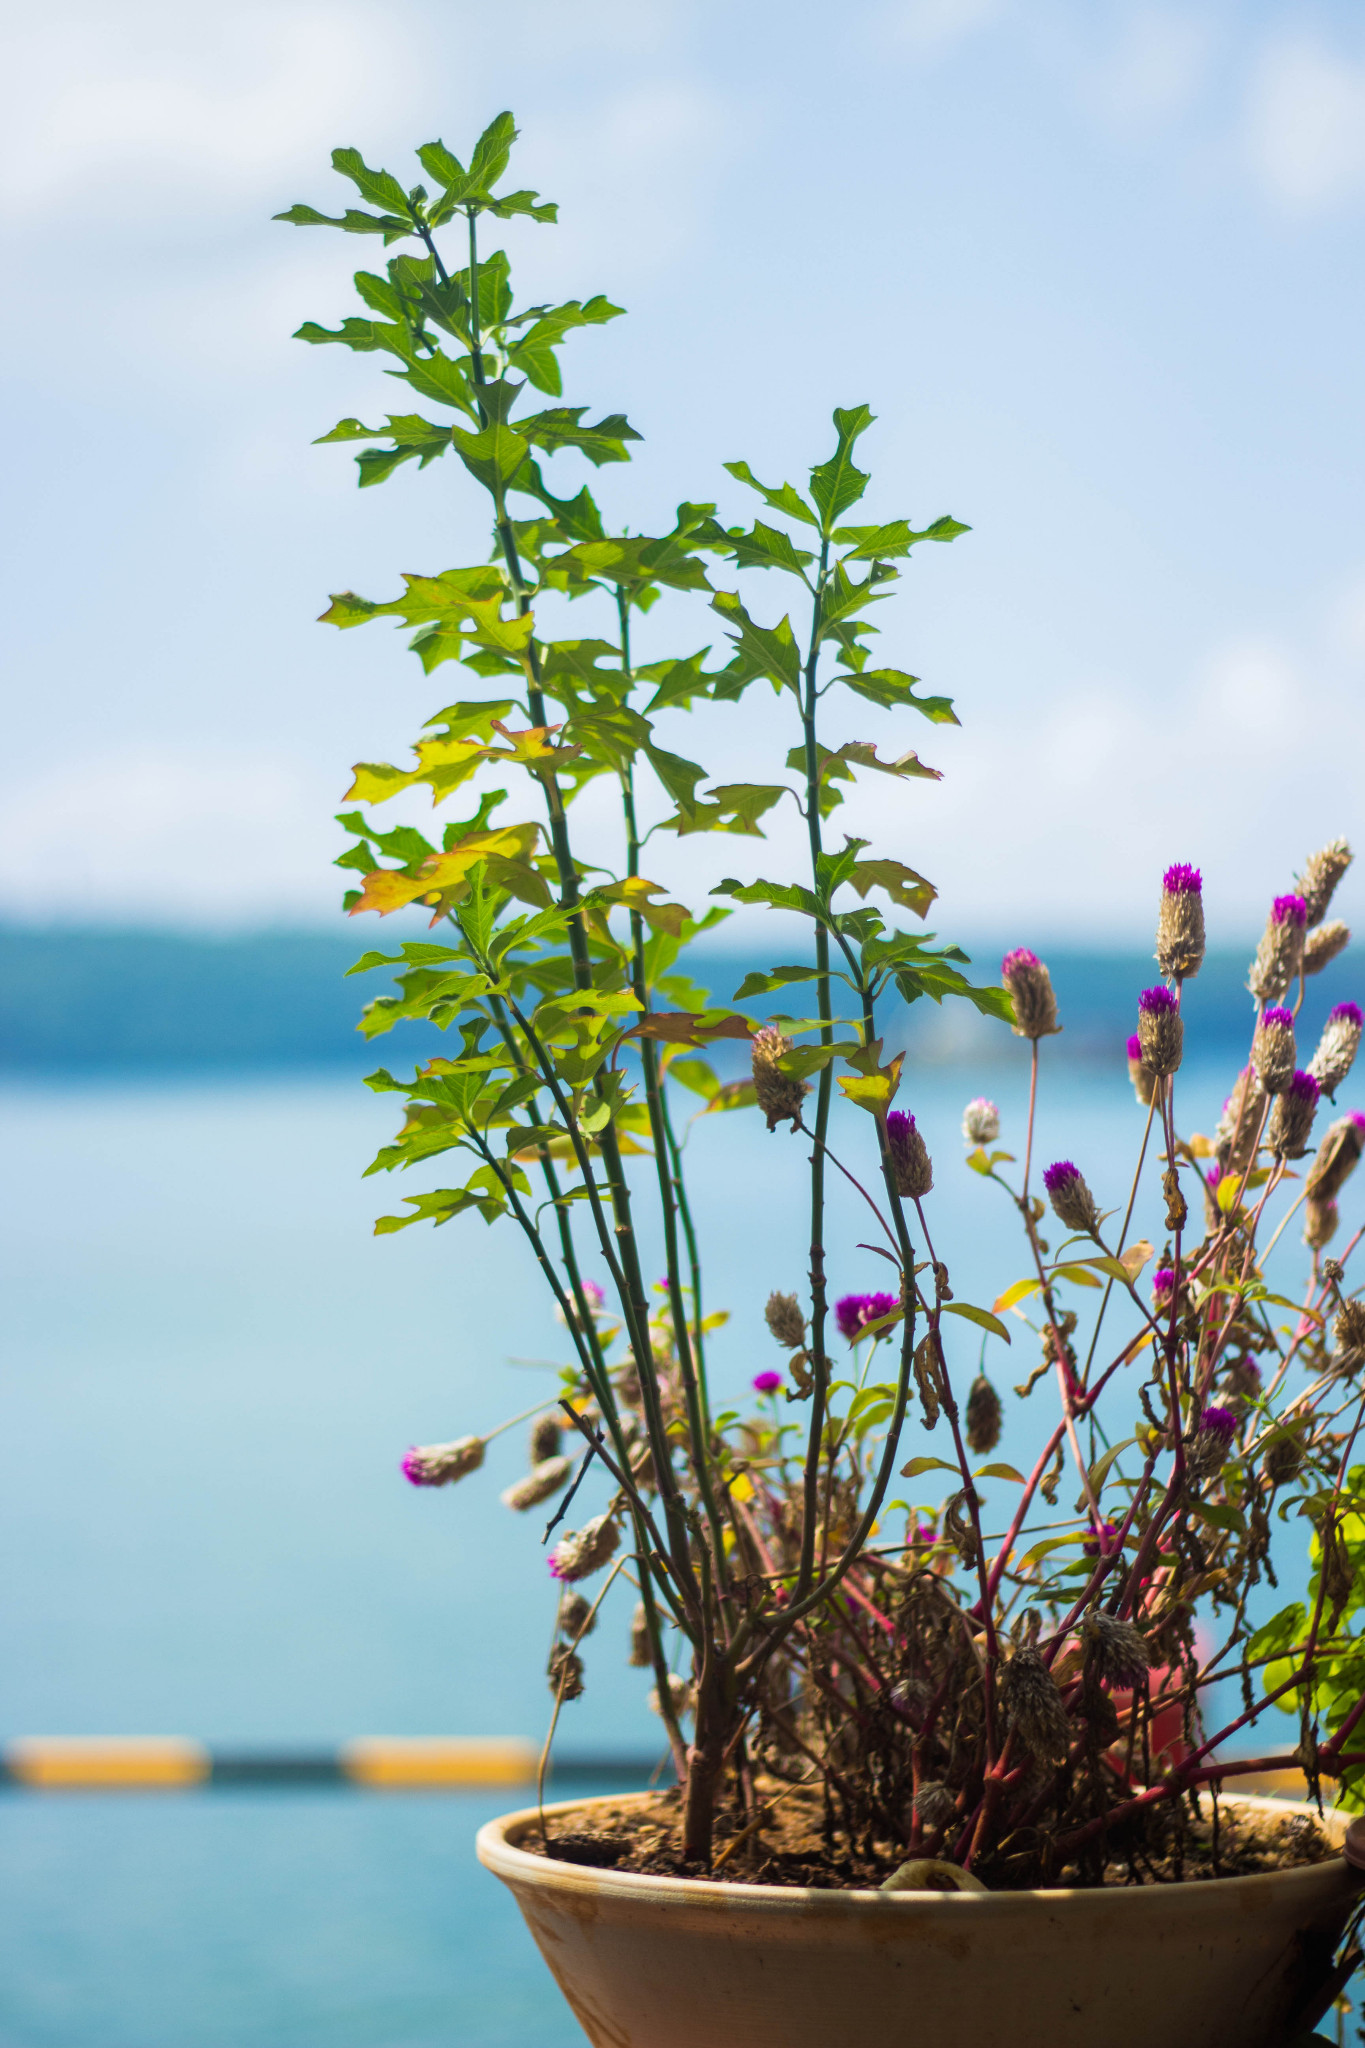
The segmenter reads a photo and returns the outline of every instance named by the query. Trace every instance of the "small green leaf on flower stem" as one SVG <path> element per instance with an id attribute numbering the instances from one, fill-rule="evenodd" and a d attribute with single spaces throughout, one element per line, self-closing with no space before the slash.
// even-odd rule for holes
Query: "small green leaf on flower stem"
<path id="1" fill-rule="evenodd" d="M 1101 1284 L 1094 1274 L 1088 1271 L 1085 1266 L 1074 1263 L 1065 1263 L 1054 1267 L 1048 1276 L 1052 1280 L 1065 1280 L 1074 1284 L 1090 1288 L 1098 1288 Z"/>
<path id="2" fill-rule="evenodd" d="M 949 542 L 972 529 L 945 514 L 925 529 L 917 530 L 904 520 L 868 527 L 846 527 L 836 530 L 832 537 L 838 543 L 853 541 L 859 543 L 844 560 L 874 559 L 889 560 L 906 554 L 914 544 L 924 540 Z"/>
<path id="3" fill-rule="evenodd" d="M 1246 1533 L 1246 1520 L 1238 1509 L 1226 1503 L 1210 1503 L 1191 1500 L 1189 1504 L 1190 1511 L 1207 1524 L 1221 1531 L 1242 1535 Z"/>
<path id="4" fill-rule="evenodd" d="M 747 462 L 737 461 L 723 464 L 727 472 L 757 492 L 769 506 L 799 521 L 815 527 L 820 524 L 815 513 L 790 483 L 774 488 L 763 485 L 754 476 Z"/>
<path id="5" fill-rule="evenodd" d="M 959 1316 L 1001 1338 L 1008 1344 L 1012 1342 L 1009 1330 L 996 1314 L 973 1305 L 954 1301 L 942 1304 L 943 1311 Z"/>
<path id="6" fill-rule="evenodd" d="M 887 709 L 903 707 L 915 710 L 935 724 L 959 724 L 950 699 L 940 696 L 919 698 L 914 693 L 914 686 L 920 678 L 891 668 L 851 673 L 840 673 L 833 678 L 870 702 Z"/>
<path id="7" fill-rule="evenodd" d="M 775 627 L 764 627 L 752 618 L 736 593 L 717 591 L 711 601 L 711 608 L 736 629 L 732 636 L 745 679 L 765 676 L 778 688 L 787 687 L 799 696 L 801 683 L 801 658 L 788 617 L 784 615 Z"/>
<path id="8" fill-rule="evenodd" d="M 1111 1278 L 1127 1284 L 1134 1276 L 1130 1270 L 1120 1259 L 1107 1255 L 1093 1255 L 1072 1262 L 1073 1264 L 1093 1267 Z M 1058 1268 L 1059 1272 L 1066 1269 Z"/>
<path id="9" fill-rule="evenodd" d="M 1012 1465 L 998 1461 L 976 1469 L 973 1475 L 976 1478 L 997 1478 L 1007 1480 L 1021 1485 L 1025 1484 L 1024 1477 Z"/>
<path id="10" fill-rule="evenodd" d="M 998 1314 L 1009 1310 L 1034 1293 L 1040 1290 L 1041 1282 L 1035 1278 L 1024 1278 L 1011 1285 L 993 1304 L 994 1311 Z"/>
<path id="11" fill-rule="evenodd" d="M 771 992 L 775 988 L 792 983 L 802 982 L 817 978 L 820 969 L 812 966 L 779 966 L 768 972 L 752 972 L 746 976 L 739 990 L 735 992 L 733 1000 L 741 1002 L 755 995 Z"/>
<path id="12" fill-rule="evenodd" d="M 942 1459 L 928 1456 L 919 1456 L 911 1459 L 900 1470 L 900 1476 L 915 1478 L 930 1470 L 941 1470 L 959 1474 L 959 1468 Z"/>
<path id="13" fill-rule="evenodd" d="M 1073 1547 L 1086 1540 L 1080 1532 L 1067 1535 L 1044 1539 L 1030 1548 L 1018 1561 L 1018 1570 L 1022 1573 L 1050 1553 L 1059 1549 Z"/>
<path id="14" fill-rule="evenodd" d="M 742 884 L 734 878 L 725 878 L 710 893 L 730 896 L 743 903 L 762 903 L 774 908 L 800 911 L 812 917 L 819 916 L 819 906 L 813 892 L 797 884 L 776 884 L 761 879 L 750 884 Z"/>

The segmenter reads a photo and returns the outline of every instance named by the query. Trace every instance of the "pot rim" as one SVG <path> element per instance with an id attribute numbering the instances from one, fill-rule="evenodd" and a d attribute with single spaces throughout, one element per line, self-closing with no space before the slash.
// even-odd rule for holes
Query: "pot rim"
<path id="1" fill-rule="evenodd" d="M 486 1868 L 505 1881 L 563 1894 L 615 1894 L 625 1903 L 650 1903 L 756 1909 L 761 1912 L 825 1910 L 836 1917 L 909 1911 L 921 1915 L 971 1911 L 1015 1915 L 1064 1906 L 1070 1910 L 1111 1909 L 1121 1900 L 1129 1911 L 1164 1909 L 1178 1898 L 1185 1910 L 1195 1902 L 1220 1911 L 1236 1902 L 1267 1898 L 1272 1889 L 1302 1890 L 1306 1908 L 1314 1892 L 1344 1890 L 1355 1875 L 1342 1857 L 1279 1871 L 1139 1886 L 1031 1889 L 1008 1892 L 900 1892 L 746 1884 L 722 1879 L 674 1877 L 561 1862 L 521 1848 L 514 1838 L 537 1825 L 540 1809 L 534 1805 L 490 1820 L 477 1832 L 476 1853 Z M 1318 1816 L 1312 1805 L 1268 1797 L 1236 1793 L 1223 1795 L 1223 1802 L 1257 1811 Z M 643 1792 L 557 1802 L 543 1808 L 547 1817 L 562 1817 L 603 1804 L 641 1804 L 657 1795 Z M 1328 1807 L 1319 1822 L 1339 1848 L 1351 1815 Z"/>

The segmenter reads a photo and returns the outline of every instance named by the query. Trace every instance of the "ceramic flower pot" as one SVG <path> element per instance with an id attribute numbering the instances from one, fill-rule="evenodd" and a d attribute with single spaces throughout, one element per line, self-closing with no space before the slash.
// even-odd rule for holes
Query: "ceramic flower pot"
<path id="1" fill-rule="evenodd" d="M 549 1967 L 594 2048 L 840 2048 L 859 2042 L 965 2048 L 1276 2048 L 1322 1977 L 1356 1894 L 1357 1879 L 1343 1859 L 1271 1874 L 1127 1889 L 950 1894 L 822 1891 L 645 1876 L 549 1860 L 520 1845 L 536 1840 L 537 1814 L 530 1809 L 488 1823 L 477 1838 L 480 1860 L 509 1886 Z M 594 1802 L 572 1802 L 547 1809 L 557 1818 L 590 1811 Z M 1328 1814 L 1328 1834 L 1340 1843 L 1346 1818 Z M 1249 1799 L 1237 1803 L 1283 1813 L 1285 1803 Z"/>

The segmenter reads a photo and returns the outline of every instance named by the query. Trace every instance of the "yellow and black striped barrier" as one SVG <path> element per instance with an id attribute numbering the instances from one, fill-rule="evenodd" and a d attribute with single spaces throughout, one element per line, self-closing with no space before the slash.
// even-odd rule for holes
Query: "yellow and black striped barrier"
<path id="1" fill-rule="evenodd" d="M 515 1737 L 358 1737 L 333 1750 L 228 1749 L 181 1737 L 27 1737 L 0 1744 L 0 1784 L 28 1790 L 143 1791 L 238 1786 L 280 1787 L 329 1783 L 375 1790 L 454 1790 L 534 1785 L 540 1752 L 532 1741 Z M 560 1784 L 596 1778 L 643 1786 L 657 1773 L 652 1758 L 579 1757 L 553 1761 L 548 1775 Z"/>

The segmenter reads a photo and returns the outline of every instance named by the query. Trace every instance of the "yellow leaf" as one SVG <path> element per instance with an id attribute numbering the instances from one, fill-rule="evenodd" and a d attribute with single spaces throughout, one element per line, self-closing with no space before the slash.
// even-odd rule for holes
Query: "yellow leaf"
<path id="1" fill-rule="evenodd" d="M 1026 1278 L 1012 1284 L 993 1304 L 993 1311 L 997 1314 L 1007 1311 L 1039 1289 L 1040 1283 L 1036 1278 Z"/>
<path id="2" fill-rule="evenodd" d="M 1203 1133 L 1195 1132 L 1191 1136 L 1188 1142 L 1188 1148 L 1191 1155 L 1197 1159 L 1213 1158 L 1215 1148 L 1212 1140 Z"/>
<path id="3" fill-rule="evenodd" d="M 729 1485 L 728 1490 L 732 1499 L 742 1502 L 747 1501 L 753 1497 L 755 1490 L 751 1480 L 747 1472 L 740 1472 Z"/>
<path id="4" fill-rule="evenodd" d="M 1154 1256 L 1154 1245 L 1149 1241 L 1143 1239 L 1137 1241 L 1119 1256 L 1119 1261 L 1127 1273 L 1130 1280 L 1135 1282 L 1146 1264 Z"/>

